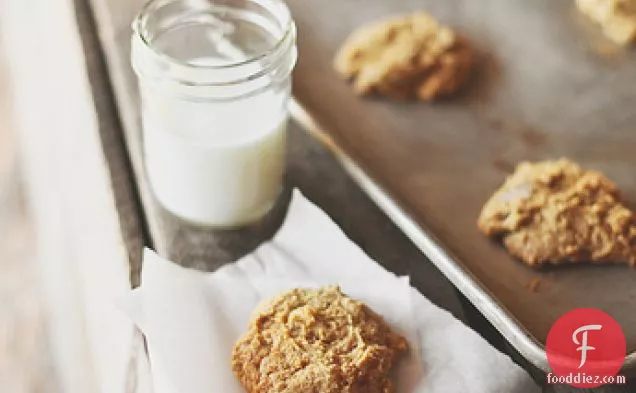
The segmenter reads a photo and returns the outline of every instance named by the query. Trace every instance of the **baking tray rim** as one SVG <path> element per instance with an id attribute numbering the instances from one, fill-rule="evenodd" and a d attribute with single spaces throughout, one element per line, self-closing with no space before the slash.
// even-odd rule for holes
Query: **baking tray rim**
<path id="1" fill-rule="evenodd" d="M 369 175 L 340 147 L 297 100 L 292 98 L 289 109 L 292 118 L 296 121 L 314 138 L 331 151 L 339 162 L 356 183 L 409 239 L 478 310 L 521 355 L 536 367 L 545 372 L 551 372 L 544 345 L 539 342 L 497 300 L 476 278 L 457 261 L 427 229 L 417 222 Z M 621 371 L 626 374 L 636 375 L 636 350 L 626 355 Z"/>

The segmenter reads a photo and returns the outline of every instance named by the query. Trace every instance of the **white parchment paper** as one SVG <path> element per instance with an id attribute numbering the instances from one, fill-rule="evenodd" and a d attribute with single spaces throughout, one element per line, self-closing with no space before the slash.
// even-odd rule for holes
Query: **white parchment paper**
<path id="1" fill-rule="evenodd" d="M 262 245 L 253 253 L 212 273 L 204 273 L 183 268 L 159 257 L 150 250 L 145 250 L 141 287 L 133 291 L 122 303 L 122 308 L 146 336 L 156 393 L 245 393 L 230 370 L 230 357 L 233 344 L 246 330 L 252 311 L 260 301 L 283 290 L 298 287 L 316 287 L 328 284 L 339 284 L 345 293 L 364 302 L 383 316 L 392 327 L 408 339 L 411 349 L 409 356 L 400 362 L 395 376 L 397 393 L 500 393 L 530 393 L 540 391 L 528 374 L 449 313 L 435 306 L 409 285 L 408 278 L 395 276 L 370 259 L 362 250 L 350 241 L 325 213 L 295 191 L 286 220 L 274 239 Z"/>

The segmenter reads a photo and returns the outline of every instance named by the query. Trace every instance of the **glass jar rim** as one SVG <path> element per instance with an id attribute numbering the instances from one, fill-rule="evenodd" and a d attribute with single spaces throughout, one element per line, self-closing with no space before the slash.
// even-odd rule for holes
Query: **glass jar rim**
<path id="1" fill-rule="evenodd" d="M 283 12 L 282 16 L 275 15 L 281 26 L 282 33 L 271 47 L 240 61 L 230 62 L 226 64 L 211 64 L 193 63 L 167 55 L 154 47 L 148 33 L 144 30 L 147 19 L 154 11 L 171 4 L 183 0 L 149 0 L 140 10 L 132 22 L 133 35 L 140 44 L 144 52 L 149 54 L 157 60 L 173 66 L 185 68 L 196 71 L 219 71 L 246 67 L 270 58 L 275 58 L 284 55 L 290 41 L 295 42 L 296 27 L 288 7 L 283 0 L 265 0 L 277 6 L 279 10 Z M 228 86 L 259 78 L 268 74 L 268 66 L 237 80 L 224 82 L 206 83 L 195 83 L 182 80 L 177 81 L 183 84 L 188 85 L 213 86 Z"/>

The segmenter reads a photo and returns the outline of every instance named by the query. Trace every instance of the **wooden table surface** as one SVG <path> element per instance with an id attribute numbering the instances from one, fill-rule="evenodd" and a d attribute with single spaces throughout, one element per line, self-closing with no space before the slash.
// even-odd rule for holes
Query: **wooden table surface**
<path id="1" fill-rule="evenodd" d="M 114 188 L 118 198 L 119 219 L 123 232 L 130 236 L 129 249 L 132 284 L 138 285 L 141 266 L 139 238 L 162 255 L 184 266 L 210 271 L 254 249 L 258 244 L 272 235 L 281 219 L 285 201 L 281 202 L 276 212 L 258 226 L 231 232 L 212 231 L 188 226 L 163 210 L 155 200 L 149 188 L 144 174 L 141 150 L 139 112 L 136 79 L 129 64 L 130 23 L 144 0 L 74 0 L 77 18 L 86 58 L 93 95 L 98 111 L 101 133 L 109 163 L 112 178 L 118 180 Z M 290 128 L 286 185 L 288 190 L 297 187 L 333 218 L 349 237 L 380 263 L 398 274 L 409 274 L 416 278 L 414 285 L 434 303 L 446 309 L 475 329 L 496 347 L 508 353 L 534 375 L 541 385 L 544 380 L 544 375 L 526 364 L 494 329 L 452 286 L 427 259 L 373 203 L 350 178 L 331 153 L 294 123 Z M 582 390 L 564 386 L 552 386 L 545 390 L 552 392 L 570 392 L 581 391 L 615 393 L 631 391 L 629 387 L 606 387 L 590 390 Z M 139 391 L 134 382 L 126 393 Z M 141 369 L 133 364 L 129 372 L 136 373 Z M 130 381 L 140 380 L 139 376 L 131 376 Z"/>

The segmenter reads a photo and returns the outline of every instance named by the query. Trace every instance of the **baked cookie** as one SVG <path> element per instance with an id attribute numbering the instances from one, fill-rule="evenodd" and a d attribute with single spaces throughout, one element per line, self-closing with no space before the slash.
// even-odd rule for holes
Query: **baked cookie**
<path id="1" fill-rule="evenodd" d="M 636 40 L 636 0 L 576 0 L 577 8 L 597 23 L 601 25 L 606 36 L 617 43 L 623 45 L 628 44 Z"/>
<path id="2" fill-rule="evenodd" d="M 378 22 L 361 28 L 350 36 L 336 55 L 334 65 L 338 73 L 346 79 L 352 79 L 355 91 L 361 95 L 376 93 L 398 99 L 418 98 L 425 101 L 455 93 L 465 81 L 469 75 L 473 65 L 473 53 L 465 41 L 449 28 L 441 25 L 429 14 L 422 12 Z"/>
<path id="3" fill-rule="evenodd" d="M 249 326 L 249 330 L 235 345 L 232 356 L 232 370 L 249 393 L 390 393 L 394 390 L 387 375 L 399 357 L 407 351 L 406 339 L 392 332 L 383 319 L 363 304 L 344 295 L 337 286 L 328 286 L 320 289 L 296 289 L 283 293 L 259 307 Z"/>
<path id="4" fill-rule="evenodd" d="M 624 204 L 618 187 L 600 172 L 582 169 L 578 164 L 566 159 L 533 163 L 524 162 L 518 165 L 514 173 L 507 178 L 504 184 L 485 205 L 478 220 L 478 228 L 488 236 L 502 237 L 504 245 L 511 254 L 531 265 L 550 263 L 556 264 L 570 262 L 626 262 L 633 266 L 636 261 L 636 216 Z"/>

